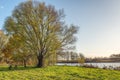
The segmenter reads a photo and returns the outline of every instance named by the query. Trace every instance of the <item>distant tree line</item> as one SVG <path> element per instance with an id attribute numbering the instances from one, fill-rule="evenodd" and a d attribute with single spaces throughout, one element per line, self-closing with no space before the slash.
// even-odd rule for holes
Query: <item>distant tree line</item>
<path id="1" fill-rule="evenodd" d="M 120 62 L 120 54 L 112 54 L 108 57 L 99 57 L 87 58 L 84 60 L 87 62 Z"/>
<path id="2" fill-rule="evenodd" d="M 68 61 L 73 60 L 77 60 L 79 58 L 85 58 L 85 56 L 81 53 L 79 53 L 71 51 L 69 51 L 71 52 L 68 51 L 64 52 L 58 53 L 58 55 L 57 55 L 60 60 L 67 60 Z"/>
<path id="3" fill-rule="evenodd" d="M 58 62 L 62 63 L 66 62 L 64 63 L 84 63 L 85 61 L 85 56 L 81 53 L 79 53 L 71 51 L 64 51 L 66 52 L 62 52 L 57 55 Z"/>

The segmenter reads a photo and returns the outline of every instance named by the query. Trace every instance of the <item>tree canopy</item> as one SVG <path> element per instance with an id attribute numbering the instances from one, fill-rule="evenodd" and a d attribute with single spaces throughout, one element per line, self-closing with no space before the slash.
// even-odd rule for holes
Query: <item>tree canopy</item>
<path id="1" fill-rule="evenodd" d="M 72 45 L 76 40 L 75 34 L 77 33 L 79 27 L 72 25 L 69 26 L 65 24 L 64 17 L 64 11 L 62 10 L 56 10 L 54 6 L 50 5 L 47 5 L 44 3 L 39 2 L 35 1 L 28 1 L 21 3 L 17 6 L 15 8 L 11 16 L 8 17 L 5 22 L 4 29 L 8 35 L 12 35 L 13 37 L 13 42 L 18 45 L 15 47 L 20 48 L 16 51 L 23 50 L 24 53 L 31 54 L 31 53 L 37 56 L 37 67 L 42 67 L 45 65 L 45 61 L 49 61 L 48 62 L 51 60 L 54 62 L 53 60 L 56 60 L 56 55 L 57 53 L 65 48 L 71 47 Z M 24 52 L 24 48 L 26 50 L 27 48 L 28 52 Z M 16 36 L 17 38 L 17 39 L 15 38 Z M 46 65 L 51 65 L 49 64 L 48 64 Z"/>

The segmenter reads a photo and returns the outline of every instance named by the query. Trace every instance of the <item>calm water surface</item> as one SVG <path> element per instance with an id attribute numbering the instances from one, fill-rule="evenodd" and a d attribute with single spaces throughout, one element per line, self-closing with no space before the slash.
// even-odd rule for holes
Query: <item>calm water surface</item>
<path id="1" fill-rule="evenodd" d="M 115 68 L 116 67 L 120 67 L 120 62 L 117 62 L 113 63 L 83 63 L 88 65 L 99 66 L 97 67 L 102 68 L 106 66 L 106 67 L 110 67 L 111 66 Z M 80 66 L 80 64 L 78 63 L 57 63 L 57 65 L 63 65 L 76 66 Z"/>

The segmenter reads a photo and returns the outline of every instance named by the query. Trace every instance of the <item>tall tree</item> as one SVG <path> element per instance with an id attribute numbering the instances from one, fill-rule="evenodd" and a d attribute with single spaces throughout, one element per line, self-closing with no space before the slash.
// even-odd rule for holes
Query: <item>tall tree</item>
<path id="1" fill-rule="evenodd" d="M 9 36 L 8 36 L 5 34 L 4 33 L 1 29 L 0 31 L 0 55 L 4 55 L 2 53 L 2 51 L 5 47 L 9 40 Z"/>
<path id="2" fill-rule="evenodd" d="M 19 35 L 20 38 L 24 38 L 25 44 L 27 48 L 28 46 L 37 57 L 38 63 L 37 62 L 37 67 L 43 67 L 44 65 L 44 60 L 52 57 L 50 56 L 53 55 L 54 55 L 55 58 L 56 53 L 62 48 L 68 47 L 68 45 L 73 43 L 76 40 L 74 35 L 77 31 L 78 29 L 77 27 L 73 25 L 69 26 L 65 25 L 64 20 L 64 15 L 63 10 L 55 10 L 54 6 L 49 5 L 47 6 L 46 7 L 45 3 L 36 2 L 31 1 L 27 1 L 20 4 L 16 7 L 15 8 L 13 12 L 12 16 L 11 16 L 6 19 L 4 28 L 8 34 L 12 35 L 15 34 Z"/>

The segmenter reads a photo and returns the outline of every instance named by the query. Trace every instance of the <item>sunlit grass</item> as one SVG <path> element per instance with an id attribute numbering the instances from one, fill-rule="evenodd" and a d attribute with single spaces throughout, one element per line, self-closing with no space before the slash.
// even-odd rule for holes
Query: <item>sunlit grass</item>
<path id="1" fill-rule="evenodd" d="M 16 70 L 7 70 L 7 67 L 1 67 L 0 69 L 5 69 L 1 71 L 0 74 L 0 80 L 120 80 L 120 71 L 108 70 L 98 69 L 86 68 L 80 67 L 64 66 L 48 66 L 50 67 L 42 68 L 36 68 L 30 67 L 26 69 L 22 67 L 20 67 Z"/>

